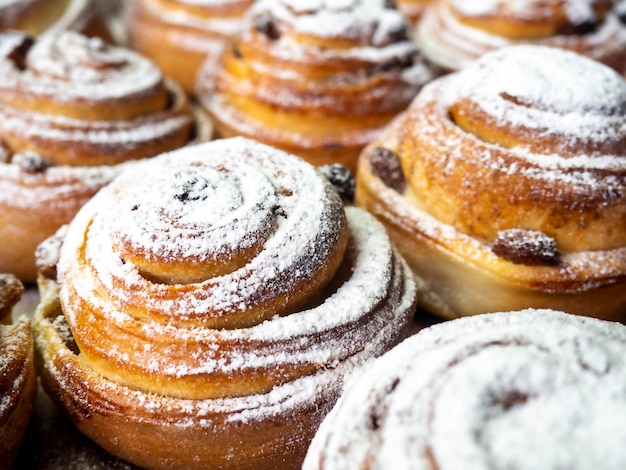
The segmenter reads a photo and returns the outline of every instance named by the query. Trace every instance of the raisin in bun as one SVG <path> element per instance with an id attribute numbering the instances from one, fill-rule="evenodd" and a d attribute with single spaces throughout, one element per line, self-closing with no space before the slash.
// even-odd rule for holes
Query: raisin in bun
<path id="1" fill-rule="evenodd" d="M 207 61 L 199 75 L 196 89 L 200 102 L 211 115 L 221 136 L 243 135 L 298 155 L 315 165 L 338 163 L 354 169 L 359 152 L 393 117 L 406 108 L 422 85 L 433 76 L 422 60 L 417 48 L 410 38 L 409 26 L 393 4 L 380 0 L 352 0 L 338 4 L 329 0 L 302 3 L 295 0 L 262 0 L 254 5 L 246 17 L 242 30 L 217 59 Z"/>
<path id="2" fill-rule="evenodd" d="M 338 193 L 320 173 L 300 159 L 259 143 L 239 138 L 188 147 L 156 158 L 123 173 L 85 205 L 67 229 L 41 247 L 41 301 L 34 319 L 43 384 L 50 395 L 74 420 L 79 429 L 111 453 L 146 468 L 298 468 L 317 427 L 338 396 L 344 376 L 369 359 L 386 351 L 401 339 L 412 319 L 415 290 L 410 271 L 393 249 L 381 224 L 360 208 L 344 208 Z"/>
<path id="3" fill-rule="evenodd" d="M 626 82 L 615 71 L 586 57 L 559 49 L 534 46 L 515 46 L 490 53 L 468 68 L 430 83 L 418 96 L 408 111 L 363 152 L 357 176 L 356 202 L 380 217 L 423 285 L 422 306 L 448 318 L 479 313 L 531 307 L 550 308 L 608 319 L 623 318 L 626 308 Z"/>
<path id="4" fill-rule="evenodd" d="M 27 281 L 36 280 L 34 252 L 38 244 L 71 219 L 81 205 L 119 172 L 124 162 L 154 155 L 183 146 L 195 140 L 207 140 L 210 135 L 210 125 L 203 113 L 192 108 L 181 89 L 167 78 L 147 59 L 127 49 L 107 45 L 99 39 L 86 37 L 73 32 L 50 35 L 35 40 L 21 33 L 10 32 L 0 35 L 0 270 L 8 271 Z"/>

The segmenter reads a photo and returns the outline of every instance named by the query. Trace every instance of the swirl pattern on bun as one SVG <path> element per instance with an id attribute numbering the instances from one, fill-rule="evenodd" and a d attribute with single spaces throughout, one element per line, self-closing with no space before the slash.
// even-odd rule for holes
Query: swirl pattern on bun
<path id="1" fill-rule="evenodd" d="M 145 467 L 164 469 L 171 460 L 188 469 L 227 463 L 245 468 L 279 468 L 299 465 L 317 425 L 338 396 L 343 376 L 370 358 L 379 355 L 399 341 L 411 319 L 415 293 L 409 269 L 393 250 L 382 226 L 361 209 L 344 209 L 338 192 L 310 165 L 275 149 L 243 139 L 226 139 L 177 151 L 124 172 L 83 207 L 64 235 L 58 265 L 58 280 L 41 281 L 43 301 L 36 316 L 38 346 L 45 362 L 44 384 L 53 397 L 73 416 L 80 429 L 110 452 Z M 72 335 L 61 339 L 65 327 Z"/>
<path id="2" fill-rule="evenodd" d="M 0 268 L 14 273 L 24 280 L 35 280 L 34 248 L 61 225 L 70 221 L 80 206 L 119 171 L 118 165 L 130 160 L 147 157 L 183 146 L 195 139 L 206 140 L 211 135 L 208 120 L 192 109 L 182 91 L 173 83 L 163 78 L 161 73 L 151 62 L 129 50 L 109 46 L 100 40 L 69 32 L 47 36 L 36 41 L 21 33 L 11 32 L 0 36 L 0 186 L 0 241 Z"/>
<path id="3" fill-rule="evenodd" d="M 200 2 L 190 2 L 186 0 L 135 0 L 127 3 L 125 15 L 129 30 L 129 38 L 133 48 L 153 60 L 166 74 L 177 82 L 189 93 L 193 93 L 197 72 L 207 57 L 217 55 L 225 43 L 239 31 L 243 15 L 252 4 L 253 0 L 216 0 Z"/>
<path id="4" fill-rule="evenodd" d="M 523 1 L 497 0 L 490 1 L 456 0 L 442 0 L 434 5 L 424 16 L 417 29 L 417 38 L 425 56 L 439 66 L 448 70 L 459 70 L 487 52 L 507 46 L 523 44 L 542 45 L 566 49 L 588 56 L 613 68 L 622 74 L 626 71 L 626 28 L 619 11 L 619 1 L 609 0 L 529 0 Z"/>
<path id="5" fill-rule="evenodd" d="M 392 118 L 405 109 L 423 84 L 432 78 L 432 72 L 423 62 L 416 46 L 411 40 L 408 25 L 398 10 L 382 0 L 369 1 L 353 0 L 345 2 L 317 1 L 303 4 L 294 0 L 264 0 L 254 5 L 247 16 L 242 30 L 217 60 L 208 60 L 199 75 L 196 89 L 199 99 L 215 121 L 218 132 L 224 136 L 243 135 L 298 155 L 315 165 L 338 163 L 354 169 L 358 153 Z"/>
<path id="6" fill-rule="evenodd" d="M 587 58 L 564 50 L 534 46 L 518 46 L 493 52 L 465 70 L 434 82 L 420 94 L 406 114 L 364 152 L 357 180 L 357 201 L 383 219 L 429 294 L 426 307 L 448 317 L 502 310 L 508 308 L 545 307 L 606 318 L 622 317 L 626 303 L 623 277 L 626 272 L 626 160 L 625 137 L 626 83 L 615 71 Z"/>
<path id="7" fill-rule="evenodd" d="M 626 465 L 626 452 L 622 444 L 626 436 L 619 418 L 626 411 L 623 389 L 625 371 L 626 326 L 544 309 L 482 315 L 446 322 L 423 330 L 365 368 L 348 386 L 345 393 L 319 429 L 307 456 L 303 470 L 395 468 L 400 469 L 504 469 L 564 468 L 579 469 L 595 468 L 620 469 Z"/>

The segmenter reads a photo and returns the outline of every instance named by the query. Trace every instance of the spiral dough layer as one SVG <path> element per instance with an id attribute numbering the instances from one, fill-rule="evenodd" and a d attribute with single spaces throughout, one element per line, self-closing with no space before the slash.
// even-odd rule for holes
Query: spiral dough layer
<path id="1" fill-rule="evenodd" d="M 9 468 L 17 453 L 28 426 L 34 402 L 37 381 L 35 372 L 33 339 L 31 335 L 31 324 L 27 316 L 22 316 L 11 326 L 11 312 L 13 307 L 19 300 L 24 288 L 20 281 L 12 275 L 6 274 L 0 274 L 0 460 L 2 468 Z"/>
<path id="2" fill-rule="evenodd" d="M 62 224 L 69 222 L 80 206 L 121 169 L 118 165 L 130 160 L 148 157 L 183 146 L 194 139 L 205 140 L 211 135 L 208 121 L 192 109 L 182 91 L 166 79 L 151 62 L 129 50 L 108 46 L 99 39 L 89 39 L 76 33 L 49 34 L 35 42 L 25 34 L 13 32 L 0 35 L 0 222 L 0 268 L 14 273 L 24 280 L 35 280 L 34 253 L 36 245 L 49 236 Z"/>
<path id="3" fill-rule="evenodd" d="M 225 136 L 243 135 L 293 153 L 316 165 L 339 163 L 354 169 L 358 152 L 396 115 L 405 109 L 423 84 L 432 78 L 431 72 L 423 62 L 415 45 L 410 39 L 408 25 L 396 7 L 380 0 L 369 1 L 353 0 L 345 2 L 317 1 L 305 3 L 288 0 L 270 0 L 256 3 L 247 15 L 241 32 L 216 60 L 208 60 L 199 74 L 196 90 L 200 100 L 212 116 L 220 133 Z"/>
<path id="4" fill-rule="evenodd" d="M 573 52 L 537 46 L 516 46 L 492 52 L 460 72 L 442 78 L 425 87 L 407 111 L 362 154 L 357 181 L 356 200 L 383 220 L 429 294 L 427 308 L 447 317 L 526 307 L 549 308 L 609 319 L 623 318 L 626 306 L 626 147 L 626 82 L 614 70 Z"/>
<path id="5" fill-rule="evenodd" d="M 439 66 L 448 70 L 460 70 L 486 53 L 503 47 L 524 44 L 541 45 L 560 48 L 580 53 L 611 67 L 623 75 L 626 71 L 626 29 L 623 16 L 620 12 L 620 1 L 610 0 L 533 0 L 525 1 L 495 0 L 486 1 L 458 0 L 442 0 L 433 5 L 424 16 L 418 26 L 416 36 L 425 56 Z"/>
<path id="6" fill-rule="evenodd" d="M 349 209 L 346 215 L 336 190 L 310 165 L 274 149 L 243 139 L 228 139 L 184 149 L 127 171 L 87 203 L 70 225 L 62 245 L 58 265 L 59 303 L 81 359 L 56 351 L 60 311 L 53 300 L 43 301 L 36 329 L 46 362 L 48 388 L 79 418 L 84 411 L 71 400 L 80 394 L 104 393 L 110 406 L 125 407 L 124 419 L 137 425 L 145 435 L 160 434 L 144 447 L 134 447 L 125 434 L 108 423 L 96 431 L 94 421 L 81 421 L 85 431 L 111 452 L 141 464 L 160 469 L 169 458 L 179 459 L 184 468 L 200 468 L 212 459 L 218 462 L 230 460 L 228 452 L 250 433 L 255 434 L 252 451 L 235 450 L 244 468 L 272 468 L 278 458 L 298 463 L 319 420 L 337 396 L 343 374 L 370 357 L 378 355 L 398 341 L 410 320 L 415 293 L 408 267 L 394 253 L 382 227 L 360 209 Z M 73 373 L 87 381 L 75 390 L 66 382 Z M 212 448 L 206 448 L 205 434 L 222 433 Z M 161 447 L 156 441 L 175 438 L 180 448 Z M 88 398 L 89 415 L 100 414 L 99 404 Z M 217 415 L 229 417 L 230 424 L 220 424 Z M 190 423 L 188 431 L 176 428 L 182 421 Z M 266 426 L 272 428 L 266 436 L 258 431 Z M 303 421 L 294 418 L 303 409 Z"/>
<path id="7" fill-rule="evenodd" d="M 484 315 L 451 321 L 427 329 L 410 338 L 367 368 L 352 382 L 317 434 L 303 466 L 305 470 L 319 469 L 384 468 L 407 469 L 506 469 L 560 468 L 581 469 L 595 468 L 620 469 L 626 466 L 625 431 L 619 422 L 626 411 L 623 389 L 625 369 L 626 329 L 623 325 L 546 310 L 528 310 Z"/>

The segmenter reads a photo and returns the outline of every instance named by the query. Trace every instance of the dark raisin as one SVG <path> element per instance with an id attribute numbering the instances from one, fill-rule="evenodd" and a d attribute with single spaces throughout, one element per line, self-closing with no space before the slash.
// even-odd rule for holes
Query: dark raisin
<path id="1" fill-rule="evenodd" d="M 22 70 L 26 70 L 26 59 L 28 52 L 34 43 L 33 39 L 23 33 L 13 31 L 5 33 L 0 36 L 0 54 L 5 56 L 13 62 L 18 69 Z"/>
<path id="2" fill-rule="evenodd" d="M 12 163 L 20 167 L 25 172 L 34 174 L 43 172 L 50 166 L 39 154 L 32 152 L 21 152 L 15 154 L 12 159 Z"/>
<path id="3" fill-rule="evenodd" d="M 277 205 L 273 207 L 272 208 L 272 212 L 276 218 L 277 217 L 287 218 L 287 214 L 285 210 L 282 206 Z"/>
<path id="4" fill-rule="evenodd" d="M 590 34 L 596 31 L 598 27 L 598 21 L 588 20 L 580 23 L 574 24 L 568 24 L 561 28 L 560 33 L 564 35 L 585 35 Z"/>
<path id="5" fill-rule="evenodd" d="M 268 14 L 263 14 L 254 19 L 254 25 L 257 31 L 263 34 L 269 39 L 273 41 L 280 39 L 281 34 L 277 27 L 273 18 Z"/>
<path id="6" fill-rule="evenodd" d="M 208 187 L 208 182 L 203 178 L 193 176 L 183 183 L 176 194 L 174 194 L 174 198 L 182 202 L 202 200 L 206 200 L 208 196 L 204 190 Z"/>
<path id="7" fill-rule="evenodd" d="M 339 164 L 332 164 L 328 165 L 320 166 L 319 170 L 329 181 L 336 189 L 342 198 L 353 203 L 355 188 L 355 180 L 354 176 L 350 170 L 344 166 Z"/>
<path id="8" fill-rule="evenodd" d="M 399 157 L 396 153 L 383 147 L 375 147 L 372 151 L 370 157 L 370 163 L 372 170 L 380 179 L 388 187 L 395 190 L 401 194 L 406 188 L 406 180 L 403 173 Z"/>
<path id="9" fill-rule="evenodd" d="M 384 3 L 384 7 L 387 9 L 397 9 L 397 7 L 395 1 L 396 0 L 385 0 Z"/>
<path id="10" fill-rule="evenodd" d="M 509 229 L 498 232 L 497 237 L 492 246 L 492 250 L 496 255 L 516 264 L 521 264 L 531 266 L 554 266 L 558 264 L 560 259 L 560 255 L 555 240 L 546 234 L 540 231 L 520 229 Z"/>

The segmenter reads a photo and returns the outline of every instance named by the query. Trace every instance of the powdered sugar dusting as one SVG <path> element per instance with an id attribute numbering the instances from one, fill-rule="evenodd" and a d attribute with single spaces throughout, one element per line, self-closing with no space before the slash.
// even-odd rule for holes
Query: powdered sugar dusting
<path id="1" fill-rule="evenodd" d="M 172 377 L 229 373 L 242 370 L 268 370 L 286 364 L 333 364 L 357 353 L 390 322 L 388 341 L 400 332 L 409 316 L 415 293 L 407 267 L 397 260 L 382 226 L 360 210 L 348 209 L 348 226 L 351 236 L 346 261 L 351 263 L 349 278 L 319 306 L 285 316 L 274 316 L 250 328 L 227 330 L 202 327 L 202 318 L 224 317 L 248 310 L 254 304 L 291 289 L 296 283 L 309 278 L 320 263 L 325 263 L 328 247 L 335 243 L 342 202 L 329 184 L 312 166 L 274 149 L 239 138 L 218 141 L 171 153 L 123 174 L 85 206 L 69 227 L 59 263 L 61 298 L 72 331 L 79 338 L 98 317 L 108 326 L 100 331 L 101 345 L 112 344 L 97 351 L 117 363 Z M 206 258 L 233 248 L 236 241 L 248 242 L 247 237 L 255 237 L 256 227 L 262 227 L 263 248 L 243 266 L 222 275 L 191 284 L 175 286 L 176 296 L 171 295 L 169 286 L 149 282 L 119 248 L 118 240 L 128 239 L 153 257 Z M 166 344 L 172 341 L 186 344 L 184 356 L 172 353 Z M 140 303 L 152 314 L 164 316 L 166 320 L 143 318 L 137 307 Z M 348 326 L 366 319 L 371 328 L 355 330 Z M 133 342 L 116 341 L 115 336 L 133 334 Z M 88 302 L 93 313 L 79 307 L 81 302 Z M 76 262 L 84 251 L 86 263 Z M 202 226 L 209 228 L 206 235 L 199 230 Z M 194 317 L 199 323 L 187 324 Z"/>
<path id="2" fill-rule="evenodd" d="M 616 62 L 626 44 L 626 28 L 620 21 L 617 15 L 617 9 L 608 11 L 601 21 L 596 15 L 591 0 L 573 0 L 555 3 L 536 1 L 502 1 L 498 0 L 480 1 L 444 0 L 439 2 L 425 13 L 417 31 L 418 42 L 425 55 L 435 63 L 451 70 L 457 70 L 465 67 L 485 53 L 505 46 L 528 43 L 540 44 L 577 51 L 622 70 L 621 60 Z M 549 37 L 510 39 L 484 30 L 477 26 L 464 23 L 458 15 L 477 18 L 483 16 L 497 16 L 501 10 L 522 22 L 531 18 L 536 21 L 540 17 L 547 21 L 557 21 L 555 14 L 561 10 L 572 25 L 597 23 L 597 27 L 585 34 L 579 35 L 557 34 Z"/>
<path id="3" fill-rule="evenodd" d="M 70 100 L 79 98 L 93 100 L 108 100 L 140 93 L 158 84 L 162 79 L 161 73 L 150 61 L 127 49 L 108 46 L 99 39 L 95 38 L 90 39 L 73 32 L 65 32 L 58 35 L 53 35 L 40 38 L 27 56 L 28 70 L 17 71 L 11 61 L 2 61 L 0 70 L 6 87 L 23 86 L 31 93 L 52 96 L 59 100 Z M 73 85 L 67 86 L 69 80 Z"/>
<path id="4" fill-rule="evenodd" d="M 386 6 L 384 0 L 345 0 L 340 2 L 319 0 L 305 2 L 286 0 L 261 0 L 251 8 L 246 18 L 248 22 L 267 15 L 276 21 L 289 33 L 279 39 L 280 48 L 274 48 L 273 53 L 278 54 L 284 59 L 302 60 L 311 55 L 318 55 L 329 60 L 333 57 L 359 59 L 374 62 L 383 62 L 396 58 L 401 61 L 417 53 L 417 49 L 410 39 L 406 20 L 396 8 Z M 322 38 L 344 39 L 357 42 L 359 47 L 324 48 L 307 45 L 291 38 L 292 33 Z M 416 62 L 412 68 L 424 68 L 423 64 Z"/>
<path id="5" fill-rule="evenodd" d="M 555 49 L 526 46 L 518 46 L 510 50 L 494 52 L 474 66 L 467 69 L 456 87 L 457 99 L 470 99 L 491 116 L 495 118 L 500 126 L 513 125 L 555 133 L 586 141 L 623 140 L 626 135 L 624 116 L 626 109 L 626 82 L 614 71 L 576 54 Z"/>
<path id="6" fill-rule="evenodd" d="M 371 468 L 431 468 L 433 458 L 438 468 L 593 468 L 620 469 L 626 464 L 626 456 L 622 444 L 626 436 L 619 420 L 626 410 L 623 393 L 625 363 L 626 328 L 622 325 L 545 310 L 527 310 L 519 312 L 491 314 L 455 320 L 422 331 L 364 370 L 349 387 L 338 405 L 322 426 L 311 447 L 303 468 L 346 469 L 368 464 Z"/>
<path id="7" fill-rule="evenodd" d="M 555 7 L 558 3 L 563 4 L 564 11 L 570 21 L 575 24 L 581 23 L 594 20 L 596 16 L 593 7 L 597 0 L 571 0 L 563 2 L 548 2 L 541 0 L 450 0 L 450 4 L 458 11 L 464 15 L 472 16 L 493 15 L 503 11 L 505 13 L 514 15 L 520 18 L 527 18 L 533 14 L 543 17 L 550 17 L 553 13 Z"/>
<path id="8" fill-rule="evenodd" d="M 28 344 L 32 349 L 32 340 L 30 336 L 30 322 L 24 315 L 18 319 L 17 324 L 9 326 L 0 325 L 0 377 L 6 378 L 9 374 L 14 375 L 16 367 L 20 371 L 15 377 L 15 379 L 9 388 L 0 392 L 0 417 L 6 418 L 5 414 L 11 407 L 15 406 L 20 389 L 24 384 L 27 378 L 23 365 L 28 359 Z"/>

